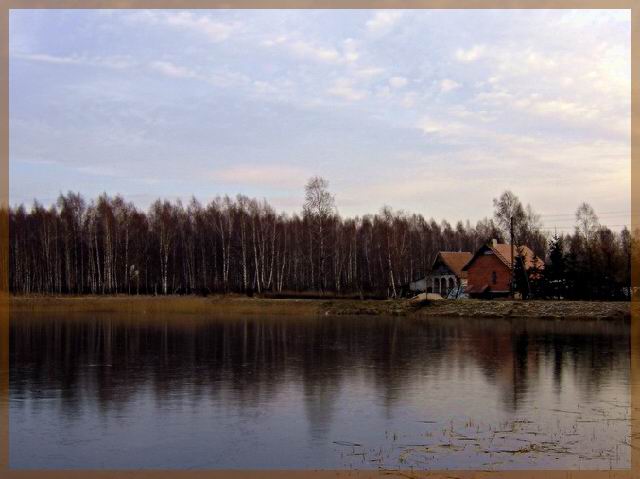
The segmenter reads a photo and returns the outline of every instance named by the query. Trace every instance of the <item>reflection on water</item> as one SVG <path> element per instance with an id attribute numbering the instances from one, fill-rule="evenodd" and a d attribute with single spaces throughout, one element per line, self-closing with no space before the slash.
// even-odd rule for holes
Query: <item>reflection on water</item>
<path id="1" fill-rule="evenodd" d="M 98 314 L 36 315 L 23 313 L 12 316 L 10 387 L 10 461 L 14 468 L 349 468 L 629 468 L 629 325 L 623 323 L 461 318 L 418 320 L 403 318 L 263 318 L 229 319 L 189 316 L 171 316 L 146 319 L 126 315 Z"/>

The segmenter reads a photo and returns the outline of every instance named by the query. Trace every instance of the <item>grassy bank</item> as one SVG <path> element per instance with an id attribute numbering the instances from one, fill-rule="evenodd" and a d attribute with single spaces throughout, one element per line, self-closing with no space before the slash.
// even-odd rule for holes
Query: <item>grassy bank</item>
<path id="1" fill-rule="evenodd" d="M 598 319 L 617 320 L 630 318 L 631 302 L 550 301 L 470 300 L 446 300 L 415 303 L 408 300 L 300 299 L 251 298 L 231 295 L 206 297 L 186 296 L 64 296 L 60 297 L 46 296 L 17 296 L 11 298 L 10 303 L 12 311 L 57 312 L 125 312 L 141 314 L 167 313 L 197 314 L 251 315 L 255 314 L 308 316 L 327 315 L 387 315 L 417 317 L 437 317 L 460 316 L 502 318 L 518 318 L 535 317 L 549 319 Z"/>
<path id="2" fill-rule="evenodd" d="M 444 300 L 432 302 L 428 307 L 420 309 L 417 314 L 437 316 L 475 316 L 501 318 L 522 318 L 533 317 L 545 319 L 599 319 L 614 320 L 629 319 L 631 314 L 631 302 L 580 301 L 532 300 L 523 301 L 513 300 L 496 300 L 492 301 L 480 300 Z M 636 303 L 633 311 L 638 312 Z"/>

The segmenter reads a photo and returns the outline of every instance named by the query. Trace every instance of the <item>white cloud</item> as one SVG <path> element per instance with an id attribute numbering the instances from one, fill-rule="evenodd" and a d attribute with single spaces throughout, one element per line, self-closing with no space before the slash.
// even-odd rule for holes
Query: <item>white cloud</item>
<path id="1" fill-rule="evenodd" d="M 548 69 L 552 68 L 556 66 L 556 62 L 552 59 L 546 56 L 534 51 L 530 51 L 526 56 L 526 61 L 528 65 L 532 68 L 538 70 Z"/>
<path id="2" fill-rule="evenodd" d="M 260 43 L 264 46 L 271 47 L 273 46 L 278 45 L 285 43 L 288 39 L 289 38 L 285 35 L 279 35 L 276 37 L 264 40 Z"/>
<path id="3" fill-rule="evenodd" d="M 238 72 L 230 71 L 226 69 L 220 69 L 206 75 L 199 75 L 199 78 L 219 87 L 234 87 L 238 88 L 253 84 L 252 79 L 248 76 Z"/>
<path id="4" fill-rule="evenodd" d="M 462 124 L 454 121 L 435 119 L 431 117 L 425 116 L 418 123 L 417 127 L 428 135 L 435 135 L 433 134 L 449 136 L 459 133 L 463 128 Z"/>
<path id="5" fill-rule="evenodd" d="M 155 61 L 150 63 L 150 67 L 154 70 L 159 72 L 166 76 L 176 78 L 199 78 L 196 72 L 187 68 L 176 65 L 168 61 Z"/>
<path id="6" fill-rule="evenodd" d="M 15 54 L 14 57 L 26 60 L 56 64 L 82 64 L 86 62 L 83 58 L 76 56 L 55 56 L 47 54 Z"/>
<path id="7" fill-rule="evenodd" d="M 197 16 L 189 12 L 181 12 L 174 14 L 168 14 L 166 17 L 166 24 L 173 26 L 183 28 L 197 32 L 204 35 L 213 42 L 221 42 L 229 38 L 233 32 L 239 28 L 240 24 L 236 22 L 227 23 L 214 20 L 207 16 Z"/>
<path id="8" fill-rule="evenodd" d="M 556 100 L 542 100 L 540 101 L 535 98 L 530 97 L 521 99 L 516 105 L 521 108 L 531 108 L 536 112 L 544 115 L 572 117 L 587 119 L 592 119 L 598 116 L 598 112 L 597 108 L 593 108 L 574 102 L 560 99 Z"/>
<path id="9" fill-rule="evenodd" d="M 255 80 L 254 82 L 253 80 L 253 85 L 257 93 L 273 93 L 277 92 L 277 88 L 273 85 L 271 83 L 259 80 Z"/>
<path id="10" fill-rule="evenodd" d="M 29 61 L 39 62 L 64 65 L 78 65 L 95 66 L 116 69 L 124 69 L 134 66 L 135 62 L 128 56 L 119 55 L 105 56 L 97 56 L 91 57 L 74 55 L 66 56 L 58 56 L 41 53 L 17 53 L 12 55 L 13 57 Z"/>
<path id="11" fill-rule="evenodd" d="M 136 12 L 128 18 L 134 21 L 140 21 L 151 24 L 162 24 L 203 35 L 212 42 L 217 43 L 227 40 L 233 33 L 240 29 L 242 25 L 238 21 L 230 22 L 225 22 L 213 19 L 208 15 L 197 15 L 187 11 L 171 12 L 158 12 L 154 10 L 144 10 Z"/>
<path id="12" fill-rule="evenodd" d="M 338 62 L 341 58 L 340 54 L 336 49 L 317 46 L 305 41 L 296 41 L 290 44 L 290 48 L 293 53 L 301 57 L 311 59 L 322 62 Z"/>
<path id="13" fill-rule="evenodd" d="M 394 76 L 389 79 L 389 83 L 391 87 L 396 88 L 401 88 L 407 85 L 408 82 L 406 78 L 399 76 Z"/>
<path id="14" fill-rule="evenodd" d="M 418 98 L 418 96 L 416 92 L 407 92 L 403 97 L 401 101 L 401 105 L 406 108 L 413 108 L 416 104 L 416 102 Z"/>
<path id="15" fill-rule="evenodd" d="M 440 83 L 440 90 L 445 93 L 451 91 L 460 87 L 461 85 L 457 82 L 453 80 L 449 79 L 443 79 Z"/>
<path id="16" fill-rule="evenodd" d="M 366 24 L 367 29 L 371 32 L 381 32 L 386 31 L 393 27 L 398 22 L 404 13 L 397 10 L 380 10 L 375 13 L 372 18 L 367 21 Z"/>
<path id="17" fill-rule="evenodd" d="M 367 96 L 367 92 L 363 90 L 359 90 L 354 87 L 355 82 L 351 79 L 347 78 L 340 78 L 335 81 L 333 85 L 328 91 L 331 95 L 340 97 L 350 101 L 357 101 L 363 99 Z"/>
<path id="18" fill-rule="evenodd" d="M 456 50 L 455 55 L 457 60 L 465 63 L 472 62 L 478 59 L 485 54 L 486 47 L 483 45 L 476 45 L 471 48 L 467 50 L 460 48 Z"/>
<path id="19" fill-rule="evenodd" d="M 344 61 L 348 63 L 352 63 L 358 60 L 359 56 L 358 48 L 357 43 L 354 39 L 348 37 L 343 43 L 343 57 Z"/>
<path id="20" fill-rule="evenodd" d="M 457 33 L 475 20 L 466 15 L 412 11 L 403 18 L 396 12 L 385 10 L 356 15 L 281 13 L 247 13 L 238 25 L 236 13 L 219 10 L 214 13 L 195 11 L 191 13 L 150 11 L 141 15 L 135 26 L 123 18 L 138 14 L 115 12 L 112 19 L 101 19 L 95 42 L 84 42 L 79 52 L 40 49 L 57 30 L 34 32 L 30 43 L 13 43 L 12 58 L 21 57 L 14 75 L 33 74 L 35 68 L 56 71 L 45 78 L 68 96 L 53 98 L 66 108 L 71 90 L 79 106 L 63 118 L 92 133 L 81 149 L 83 155 L 89 143 L 111 149 L 118 145 L 130 158 L 160 156 L 170 148 L 191 149 L 185 156 L 197 158 L 204 143 L 218 149 L 221 137 L 227 160 L 242 165 L 256 158 L 251 142 L 226 137 L 224 128 L 208 130 L 201 120 L 210 118 L 211 101 L 236 102 L 240 107 L 229 118 L 256 138 L 266 158 L 283 157 L 276 127 L 301 137 L 319 135 L 308 161 L 321 163 L 332 148 L 346 153 L 337 160 L 327 160 L 326 170 L 344 179 L 351 158 L 367 166 L 367 177 L 358 179 L 364 189 L 371 186 L 375 174 L 383 185 L 388 178 L 380 172 L 398 151 L 409 150 L 428 164 L 429 172 L 445 163 L 448 170 L 437 177 L 444 185 L 449 178 L 465 190 L 479 178 L 490 183 L 477 190 L 501 189 L 511 183 L 517 193 L 534 190 L 523 178 L 535 177 L 541 171 L 557 171 L 549 184 L 575 182 L 571 194 L 591 201 L 594 188 L 612 204 L 628 197 L 621 187 L 628 175 L 630 106 L 629 11 L 618 23 L 603 19 L 606 14 L 575 11 L 576 23 L 560 10 L 546 13 L 510 11 L 479 15 L 489 27 L 461 36 Z M 34 124 L 34 114 L 17 110 L 29 123 L 29 136 L 19 137 L 18 113 L 12 120 L 12 132 L 24 145 L 19 153 L 26 158 L 49 157 L 49 152 L 65 146 L 54 158 L 64 163 L 70 155 L 63 132 L 44 135 Z M 275 169 L 253 164 L 215 171 L 224 186 L 219 190 L 234 193 L 244 185 L 277 185 L 283 174 Z M 150 111 L 143 104 L 157 105 L 154 90 L 145 88 L 152 74 L 201 81 L 202 104 L 189 103 L 185 113 L 182 89 L 168 88 L 160 106 Z M 336 119 L 354 131 L 340 146 L 324 144 L 323 133 L 314 126 L 328 124 Z M 531 199 L 535 207 L 552 209 L 570 194 L 537 182 L 541 195 Z M 140 130 L 140 138 L 122 136 L 128 132 L 115 129 L 104 134 L 110 123 L 122 124 L 121 117 L 138 126 L 139 109 L 150 118 Z M 136 66 L 148 76 L 129 79 L 86 68 L 93 65 L 113 69 Z M 365 161 L 348 146 L 361 138 L 373 139 Z M 395 207 L 414 208 L 413 197 L 403 204 L 393 191 L 387 191 L 384 200 Z M 466 197 L 464 202 L 447 204 L 456 215 L 472 210 Z M 450 50 L 441 52 L 433 48 L 434 35 L 444 35 Z M 177 120 L 188 136 L 162 134 Z M 318 122 L 295 121 L 295 115 L 318 115 Z M 193 159 L 192 169 L 212 166 L 208 160 Z M 86 106 L 104 104 L 99 119 Z M 271 125 L 263 132 L 251 122 L 258 121 Z M 424 28 L 401 29 L 408 20 Z M 372 209 L 370 203 L 361 201 L 359 213 Z M 148 154 L 150 138 L 161 145 Z M 73 80 L 61 84 L 63 69 Z M 490 192 L 486 204 L 477 210 L 491 210 Z M 229 89 L 212 93 L 211 84 Z M 592 146 L 591 139 L 608 141 L 600 146 Z M 285 174 L 295 183 L 298 172 Z M 190 137 L 202 134 L 202 141 L 193 142 Z M 452 164 L 465 166 L 450 173 Z M 591 181 L 586 188 L 579 186 L 582 180 Z M 133 56 L 111 56 L 120 51 Z M 497 176 L 489 181 L 483 171 Z M 108 93 L 108 101 L 95 101 Z M 53 126 L 61 121 L 48 119 Z"/>
<path id="21" fill-rule="evenodd" d="M 36 165 L 54 165 L 56 166 L 61 164 L 59 161 L 45 158 L 16 158 L 14 161 L 18 163 L 22 163 Z"/>
<path id="22" fill-rule="evenodd" d="M 297 57 L 322 63 L 335 64 L 353 64 L 358 60 L 359 55 L 357 42 L 353 39 L 349 38 L 343 41 L 341 50 L 330 46 L 323 46 L 308 40 L 290 37 L 285 35 L 280 35 L 273 38 L 263 40 L 260 44 L 266 47 L 282 47 L 288 49 L 291 53 Z"/>
<path id="23" fill-rule="evenodd" d="M 382 74 L 386 71 L 385 70 L 384 68 L 376 67 L 363 67 L 365 68 L 360 68 L 353 71 L 353 73 L 359 76 L 366 77 L 374 77 Z"/>
<path id="24" fill-rule="evenodd" d="M 87 165 L 81 167 L 73 168 L 78 172 L 94 176 L 107 177 L 117 177 L 115 178 L 126 176 L 120 171 L 116 168 L 106 165 Z"/>
<path id="25" fill-rule="evenodd" d="M 209 172 L 204 175 L 214 181 L 230 184 L 251 185 L 274 187 L 302 187 L 309 172 L 301 168 L 278 165 L 244 164 L 244 165 L 226 167 L 213 171 Z"/>
<path id="26" fill-rule="evenodd" d="M 589 127 L 624 135 L 629 133 L 629 116 L 608 112 L 604 105 L 599 105 L 587 99 L 579 100 L 563 98 L 559 91 L 553 96 L 551 91 L 544 95 L 540 93 L 518 93 L 502 88 L 486 92 L 482 92 L 476 95 L 475 100 L 478 105 L 491 108 L 503 115 L 508 112 L 516 112 L 521 118 L 532 117 L 540 117 L 573 128 L 582 128 Z"/>

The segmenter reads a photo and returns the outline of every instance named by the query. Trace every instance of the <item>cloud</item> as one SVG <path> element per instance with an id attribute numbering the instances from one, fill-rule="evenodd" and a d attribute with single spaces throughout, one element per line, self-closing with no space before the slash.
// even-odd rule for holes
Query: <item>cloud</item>
<path id="1" fill-rule="evenodd" d="M 279 36 L 269 39 L 265 39 L 260 43 L 264 46 L 270 47 L 283 44 L 288 41 L 288 37 L 285 35 L 277 35 Z"/>
<path id="2" fill-rule="evenodd" d="M 349 101 L 356 101 L 364 99 L 367 95 L 367 92 L 363 90 L 359 90 L 354 87 L 355 82 L 351 79 L 347 78 L 340 78 L 335 81 L 333 85 L 328 91 L 329 94 L 343 98 Z"/>
<path id="3" fill-rule="evenodd" d="M 311 59 L 322 62 L 336 62 L 340 61 L 341 57 L 340 53 L 336 50 L 332 48 L 328 48 L 317 46 L 305 41 L 297 41 L 290 44 L 290 48 L 293 53 L 301 57 Z"/>
<path id="4" fill-rule="evenodd" d="M 455 55 L 456 59 L 461 62 L 467 63 L 472 62 L 482 57 L 485 53 L 486 47 L 483 45 L 476 45 L 471 48 L 467 50 L 460 48 L 456 50 Z"/>
<path id="5" fill-rule="evenodd" d="M 366 24 L 367 29 L 371 32 L 382 32 L 387 31 L 393 27 L 400 19 L 403 15 L 403 12 L 396 10 L 381 10 L 374 13 L 372 18 L 367 21 Z"/>
<path id="6" fill-rule="evenodd" d="M 50 166 L 48 165 L 57 166 L 61 164 L 59 161 L 51 159 L 45 158 L 19 158 L 19 157 L 14 160 L 16 163 L 22 163 L 31 165 L 44 166 L 42 165 Z"/>
<path id="7" fill-rule="evenodd" d="M 347 38 L 343 43 L 343 57 L 344 61 L 348 63 L 352 63 L 359 59 L 359 55 L 357 43 L 353 38 Z"/>
<path id="8" fill-rule="evenodd" d="M 479 105 L 491 108 L 504 114 L 508 112 L 516 112 L 519 117 L 536 119 L 534 117 L 545 118 L 546 124 L 550 121 L 566 126 L 570 126 L 574 129 L 589 127 L 603 131 L 608 131 L 620 135 L 629 135 L 629 117 L 609 112 L 602 106 L 595 104 L 587 99 L 581 100 L 574 100 L 562 97 L 559 92 L 552 96 L 550 92 L 545 95 L 538 93 L 517 93 L 504 88 L 500 88 L 489 91 L 478 93 L 475 97 L 475 102 Z"/>
<path id="9" fill-rule="evenodd" d="M 83 64 L 87 61 L 81 57 L 75 56 L 55 56 L 47 54 L 15 54 L 14 57 L 26 60 L 48 63 L 57 64 Z"/>
<path id="10" fill-rule="evenodd" d="M 150 67 L 154 70 L 157 71 L 166 76 L 176 78 L 198 78 L 199 76 L 196 72 L 187 68 L 176 65 L 168 61 L 155 61 L 150 63 Z"/>
<path id="11" fill-rule="evenodd" d="M 294 188 L 298 187 L 302 188 L 308 175 L 308 171 L 301 168 L 276 165 L 244 164 L 245 165 L 232 166 L 219 169 L 212 171 L 205 175 L 212 180 L 230 184 L 234 184 L 273 187 L 289 187 Z"/>
<path id="12" fill-rule="evenodd" d="M 575 182 L 572 194 L 591 201 L 591 190 L 579 181 L 616 171 L 619 177 L 605 177 L 611 197 L 602 199 L 612 204 L 629 198 L 621 184 L 628 169 L 630 108 L 629 11 L 621 21 L 602 20 L 605 13 L 574 11 L 575 23 L 561 11 L 507 11 L 466 14 L 412 11 L 404 17 L 393 11 L 303 13 L 294 11 L 247 12 L 240 17 L 229 11 L 151 11 L 138 15 L 134 9 L 94 21 L 88 11 L 89 24 L 68 20 L 64 33 L 55 17 L 18 24 L 12 15 L 11 58 L 16 58 L 12 75 L 17 101 L 12 106 L 12 154 L 24 158 L 47 158 L 84 167 L 88 150 L 98 159 L 118 158 L 133 164 L 183 155 L 191 173 L 212 167 L 210 152 L 216 150 L 232 167 L 216 169 L 218 192 L 254 191 L 259 196 L 275 191 L 283 176 L 298 189 L 305 171 L 287 172 L 260 164 L 293 155 L 321 167 L 345 183 L 356 182 L 364 191 L 377 181 L 384 184 L 399 152 L 411 152 L 428 164 L 425 171 L 447 167 L 437 178 L 475 185 L 478 177 L 496 176 L 479 191 L 514 183 L 514 191 L 534 191 L 523 178 L 540 177 L 540 171 L 558 171 L 550 181 Z M 568 193 L 536 183 L 540 190 L 530 201 L 538 208 L 562 203 Z M 432 201 L 436 215 L 442 207 L 460 211 L 491 210 L 491 192 L 482 206 Z M 390 190 L 383 199 L 395 207 L 414 208 L 411 197 L 404 202 Z M 136 67 L 136 75 L 110 75 L 93 66 L 112 69 Z M 93 39 L 76 47 L 77 39 L 96 26 Z M 480 19 L 487 27 L 458 34 Z M 164 77 L 190 83 L 175 89 Z M 376 208 L 360 200 L 358 214 Z M 366 169 L 365 177 L 351 173 L 350 166 Z M 48 133 L 38 126 L 38 118 L 56 131 Z M 591 148 L 593 139 L 609 141 L 606 145 Z M 204 174 L 202 193 L 212 184 Z M 200 187 L 185 179 L 184 189 Z M 433 47 L 441 42 L 450 46 L 443 51 Z M 45 170 L 24 164 L 23 171 Z M 32 188 L 24 181 L 13 190 Z M 221 112 L 227 114 L 223 123 L 215 121 Z M 16 35 L 31 41 L 14 43 Z M 63 174 L 51 181 L 69 181 Z M 406 169 L 416 173 L 417 161 Z M 282 144 L 281 131 L 291 140 Z M 111 185 L 127 185 L 120 178 Z M 167 192 L 164 184 L 153 191 Z"/>
<path id="13" fill-rule="evenodd" d="M 451 91 L 460 87 L 461 85 L 457 82 L 453 80 L 449 79 L 443 79 L 440 83 L 440 88 L 441 92 L 445 93 Z"/>
<path id="14" fill-rule="evenodd" d="M 438 135 L 451 136 L 460 133 L 464 126 L 459 122 L 447 120 L 436 119 L 426 116 L 419 120 L 417 127 L 428 135 Z"/>
<path id="15" fill-rule="evenodd" d="M 124 69 L 134 66 L 135 62 L 128 56 L 117 55 L 107 56 L 97 56 L 91 57 L 75 55 L 63 56 L 58 56 L 42 53 L 17 53 L 12 55 L 15 58 L 29 61 L 63 65 L 79 65 L 103 67 L 115 69 Z"/>
<path id="16" fill-rule="evenodd" d="M 242 73 L 228 70 L 226 69 L 220 69 L 206 75 L 200 75 L 197 77 L 214 85 L 219 87 L 234 88 L 239 88 L 252 85 L 255 87 L 253 80 L 248 76 Z"/>
<path id="17" fill-rule="evenodd" d="M 401 101 L 401 105 L 405 108 L 413 108 L 415 105 L 418 98 L 418 96 L 416 92 L 410 92 L 405 94 Z"/>
<path id="18" fill-rule="evenodd" d="M 330 46 L 323 46 L 308 40 L 296 38 L 291 38 L 285 34 L 261 41 L 261 45 L 269 48 L 276 47 L 286 48 L 290 52 L 297 57 L 321 63 L 336 64 L 353 64 L 358 60 L 359 55 L 357 42 L 353 39 L 349 38 L 343 41 L 341 50 Z"/>
<path id="19" fill-rule="evenodd" d="M 576 102 L 561 100 L 543 100 L 539 101 L 535 98 L 528 97 L 520 100 L 515 104 L 520 108 L 529 108 L 538 113 L 544 115 L 581 118 L 588 119 L 592 119 L 598 116 L 599 112 L 596 108 L 591 108 Z"/>
<path id="20" fill-rule="evenodd" d="M 525 56 L 527 65 L 532 68 L 538 70 L 548 69 L 556 67 L 556 62 L 552 59 L 547 56 L 541 54 L 537 52 L 531 51 Z"/>
<path id="21" fill-rule="evenodd" d="M 157 12 L 154 10 L 144 10 L 134 14 L 134 19 L 152 24 L 163 24 L 175 28 L 196 33 L 205 37 L 210 41 L 216 43 L 222 42 L 230 38 L 232 34 L 241 28 L 242 24 L 236 21 L 232 22 L 225 22 L 213 19 L 207 15 L 197 15 L 191 12 L 186 11 L 172 12 Z"/>
<path id="22" fill-rule="evenodd" d="M 252 83 L 255 90 L 258 93 L 264 94 L 267 93 L 272 94 L 277 92 L 278 90 L 274 85 L 268 82 L 263 81 L 259 80 L 256 80 Z"/>
<path id="23" fill-rule="evenodd" d="M 275 91 L 272 85 L 262 81 L 254 81 L 249 77 L 241 73 L 230 71 L 225 69 L 221 69 L 204 73 L 184 66 L 177 65 L 172 62 L 164 60 L 149 62 L 150 69 L 170 78 L 187 79 L 194 79 L 208 83 L 217 87 L 227 88 L 252 86 L 254 92 L 262 93 Z"/>
<path id="24" fill-rule="evenodd" d="M 206 16 L 197 16 L 189 12 L 181 12 L 176 14 L 167 16 L 166 20 L 169 25 L 181 27 L 198 32 L 204 35 L 210 40 L 214 42 L 220 42 L 228 39 L 231 35 L 239 26 L 238 22 L 230 23 L 215 21 Z"/>
<path id="25" fill-rule="evenodd" d="M 385 70 L 384 68 L 376 67 L 362 67 L 364 68 L 360 68 L 353 71 L 354 74 L 363 77 L 374 77 L 382 74 L 386 71 Z"/>
<path id="26" fill-rule="evenodd" d="M 401 88 L 407 85 L 408 82 L 406 78 L 399 76 L 394 76 L 389 79 L 389 83 L 391 87 L 396 88 Z"/>
<path id="27" fill-rule="evenodd" d="M 121 177 L 127 177 L 124 173 L 115 167 L 102 165 L 85 165 L 85 166 L 74 168 L 75 171 L 93 176 L 106 177 L 112 177 L 116 178 Z"/>

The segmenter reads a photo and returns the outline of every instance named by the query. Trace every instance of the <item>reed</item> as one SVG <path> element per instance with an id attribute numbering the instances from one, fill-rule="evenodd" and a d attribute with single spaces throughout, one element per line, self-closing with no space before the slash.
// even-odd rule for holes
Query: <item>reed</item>
<path id="1" fill-rule="evenodd" d="M 339 316 L 346 315 L 380 316 L 384 315 L 405 316 L 417 318 L 438 317 L 529 318 L 556 319 L 629 320 L 633 304 L 634 312 L 639 308 L 638 304 L 627 302 L 576 301 L 521 301 L 493 300 L 446 300 L 417 303 L 405 299 L 389 300 L 326 298 L 273 298 L 249 297 L 238 295 L 220 295 L 204 297 L 191 295 L 145 296 L 116 295 L 112 296 L 13 296 L 9 299 L 11 311 L 52 312 L 124 312 L 140 314 L 169 313 L 192 314 L 243 315 Z"/>

